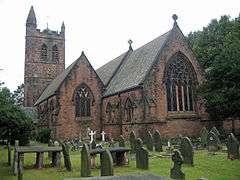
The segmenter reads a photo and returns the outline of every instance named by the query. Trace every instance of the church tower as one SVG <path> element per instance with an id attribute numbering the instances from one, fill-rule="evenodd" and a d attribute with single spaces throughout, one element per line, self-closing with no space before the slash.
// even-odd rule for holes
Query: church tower
<path id="1" fill-rule="evenodd" d="M 62 22 L 61 31 L 59 32 L 50 30 L 48 28 L 42 31 L 39 29 L 37 29 L 37 22 L 35 14 L 33 7 L 32 6 L 27 17 L 26 26 L 25 53 L 25 61 L 24 84 L 24 107 L 32 107 L 45 88 L 49 85 L 52 80 L 65 69 L 65 26 Z"/>

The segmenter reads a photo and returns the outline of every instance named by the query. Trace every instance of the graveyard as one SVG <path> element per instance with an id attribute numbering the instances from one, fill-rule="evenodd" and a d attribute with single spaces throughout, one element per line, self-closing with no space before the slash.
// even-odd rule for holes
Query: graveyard
<path id="1" fill-rule="evenodd" d="M 49 147 L 49 144 L 42 144 L 32 141 L 29 147 L 24 147 L 26 152 L 30 152 L 25 149 L 39 146 L 47 152 L 54 152 L 54 147 L 58 152 L 61 148 L 60 164 L 56 166 L 56 160 L 52 161 L 53 153 L 49 156 L 50 153 L 45 153 L 42 158 L 43 165 L 39 167 L 37 157 L 34 153 L 25 153 L 23 161 L 22 155 L 18 156 L 19 162 L 24 164 L 20 171 L 18 164 L 15 174 L 12 169 L 15 159 L 16 145 L 11 147 L 11 156 L 9 161 L 8 149 L 7 145 L 1 147 L 1 164 L 0 169 L 1 179 L 7 180 L 11 180 L 19 178 L 19 170 L 22 174 L 20 179 L 29 180 L 33 178 L 37 180 L 44 179 L 48 180 L 53 179 L 59 180 L 71 178 L 110 176 L 149 175 L 148 174 L 167 179 L 171 177 L 173 179 L 184 179 L 189 180 L 202 178 L 214 180 L 227 179 L 236 180 L 240 178 L 240 173 L 238 169 L 240 165 L 239 156 L 239 152 L 236 148 L 239 150 L 239 143 L 232 133 L 229 135 L 225 144 L 219 141 L 217 133 L 213 129 L 208 132 L 204 127 L 201 136 L 206 136 L 205 140 L 192 143 L 188 137 L 179 137 L 174 144 L 170 141 L 164 142 L 161 137 L 158 131 L 153 134 L 149 133 L 147 137 L 148 141 L 145 143 L 132 132 L 127 140 L 122 137 L 117 140 L 105 141 L 104 133 L 101 140 L 97 141 L 94 138 L 93 133 L 91 133 L 89 143 L 83 143 L 78 149 L 74 150 L 66 142 L 57 144 L 53 143 Z M 124 156 L 117 155 L 118 152 L 124 152 Z M 51 151 L 46 151 L 48 147 Z M 21 145 L 17 148 L 20 149 Z M 35 152 L 33 149 L 31 152 Z"/>

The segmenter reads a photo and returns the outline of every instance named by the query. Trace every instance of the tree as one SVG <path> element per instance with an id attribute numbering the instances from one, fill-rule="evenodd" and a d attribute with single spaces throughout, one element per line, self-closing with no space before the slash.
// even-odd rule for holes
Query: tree
<path id="1" fill-rule="evenodd" d="M 206 71 L 206 77 L 207 81 L 202 84 L 199 89 L 199 93 L 203 96 L 206 101 L 206 109 L 209 114 L 211 119 L 216 120 L 223 120 L 227 118 L 240 118 L 240 16 L 235 19 L 231 20 L 229 16 L 222 16 L 220 21 L 214 20 L 205 28 L 203 28 L 203 31 L 199 31 L 195 33 L 190 33 L 188 36 L 191 45 L 197 57 L 202 65 Z M 234 120 L 233 122 L 233 132 L 234 130 Z"/>
<path id="2" fill-rule="evenodd" d="M 22 85 L 19 85 L 15 91 L 13 93 L 13 97 L 16 105 L 21 106 L 23 105 L 24 97 L 24 84 L 20 84 Z"/>
<path id="3" fill-rule="evenodd" d="M 31 119 L 27 118 L 20 108 L 20 107 L 16 106 L 15 103 L 13 96 L 9 89 L 5 87 L 3 88 L 0 87 L 0 138 L 3 139 L 7 139 L 11 141 L 13 143 L 16 139 L 20 141 L 20 145 L 25 145 L 29 142 L 29 138 L 31 133 L 32 124 Z"/>

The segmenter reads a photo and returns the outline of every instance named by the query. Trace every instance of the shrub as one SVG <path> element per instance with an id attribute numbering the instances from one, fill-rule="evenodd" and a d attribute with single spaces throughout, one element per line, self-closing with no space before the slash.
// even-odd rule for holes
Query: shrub
<path id="1" fill-rule="evenodd" d="M 37 137 L 37 141 L 41 142 L 42 143 L 48 143 L 50 139 L 51 131 L 51 129 L 49 128 L 44 128 L 40 130 L 39 131 Z"/>

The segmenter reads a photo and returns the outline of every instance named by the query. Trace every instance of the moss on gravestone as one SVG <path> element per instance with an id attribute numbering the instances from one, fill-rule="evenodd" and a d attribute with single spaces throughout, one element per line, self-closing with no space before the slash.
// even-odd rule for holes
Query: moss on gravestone
<path id="1" fill-rule="evenodd" d="M 83 147 L 81 153 L 81 177 L 89 177 L 91 174 L 91 168 L 90 170 L 91 166 L 90 159 L 89 149 L 87 145 L 88 144 L 83 144 Z"/>
<path id="2" fill-rule="evenodd" d="M 155 150 L 155 151 L 160 152 L 162 151 L 162 143 L 161 136 L 158 130 L 156 130 L 153 135 L 153 142 Z"/>
<path id="3" fill-rule="evenodd" d="M 61 143 L 62 147 L 62 149 L 64 160 L 64 164 L 67 170 L 68 171 L 72 171 L 71 158 L 70 160 L 69 148 L 70 150 L 69 146 L 63 143 Z"/>
<path id="4" fill-rule="evenodd" d="M 182 139 L 179 149 L 183 158 L 183 163 L 186 164 L 194 166 L 193 165 L 193 160 L 194 154 L 193 147 L 192 143 L 188 137 L 186 137 L 182 138 Z"/>
<path id="5" fill-rule="evenodd" d="M 206 147 L 207 145 L 208 129 L 207 131 L 206 127 L 203 127 L 200 133 L 201 139 L 201 143 L 203 147 Z"/>
<path id="6" fill-rule="evenodd" d="M 148 130 L 146 140 L 146 146 L 149 151 L 153 151 L 153 139 L 152 135 Z"/>

